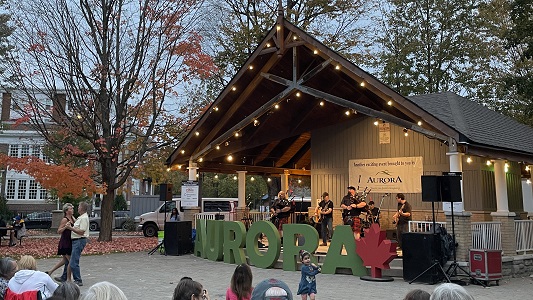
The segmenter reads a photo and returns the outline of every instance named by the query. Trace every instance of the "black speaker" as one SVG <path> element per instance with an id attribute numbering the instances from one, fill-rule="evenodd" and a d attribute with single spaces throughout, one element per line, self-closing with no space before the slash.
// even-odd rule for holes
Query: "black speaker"
<path id="1" fill-rule="evenodd" d="M 172 201 L 172 200 L 173 192 L 172 194 L 173 185 L 171 184 L 160 184 L 160 201 Z"/>
<path id="2" fill-rule="evenodd" d="M 428 175 L 423 175 L 425 176 L 421 176 L 422 194 L 422 201 L 425 202 L 441 202 L 440 183 L 440 179 L 439 181 L 440 176 Z"/>
<path id="3" fill-rule="evenodd" d="M 461 188 L 460 184 L 461 176 L 440 176 L 441 196 L 441 200 L 444 202 L 462 202 L 461 192 Z"/>
<path id="4" fill-rule="evenodd" d="M 165 253 L 168 255 L 181 255 L 185 254 L 192 253 L 192 221 L 178 221 L 176 222 L 166 222 L 164 230 L 164 241 Z"/>
<path id="5" fill-rule="evenodd" d="M 403 266 L 403 277 L 405 281 L 411 281 L 437 262 L 442 266 L 443 264 L 442 260 L 443 254 L 440 245 L 440 240 L 439 236 L 432 233 L 410 233 L 412 232 L 402 234 Z M 417 279 L 416 281 L 432 284 L 440 281 L 443 276 L 438 266 L 436 265 Z"/>

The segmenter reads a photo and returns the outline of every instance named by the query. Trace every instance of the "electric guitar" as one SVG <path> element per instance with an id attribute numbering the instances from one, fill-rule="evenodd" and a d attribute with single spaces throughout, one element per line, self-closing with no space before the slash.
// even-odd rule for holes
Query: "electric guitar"
<path id="1" fill-rule="evenodd" d="M 326 210 L 322 209 L 321 208 L 319 212 L 317 208 L 317 212 L 316 210 L 315 215 L 313 217 L 313 222 L 317 223 L 321 223 L 323 221 L 324 217 L 325 216 L 321 213 L 324 212 L 328 209 L 326 207 Z"/>
<path id="2" fill-rule="evenodd" d="M 399 220 L 400 216 L 400 212 L 404 213 L 403 212 L 403 210 L 405 206 L 405 202 L 401 207 L 398 212 L 396 212 L 393 216 L 393 224 L 396 224 Z"/>

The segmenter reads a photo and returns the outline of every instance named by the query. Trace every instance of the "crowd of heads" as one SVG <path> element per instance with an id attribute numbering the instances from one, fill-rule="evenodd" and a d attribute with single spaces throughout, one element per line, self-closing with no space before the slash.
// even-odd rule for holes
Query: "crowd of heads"
<path id="1" fill-rule="evenodd" d="M 416 289 L 412 290 L 405 295 L 404 300 L 474 300 L 473 296 L 468 293 L 466 289 L 459 285 L 454 283 L 443 283 L 436 287 L 431 294 L 425 291 L 420 289 Z"/>

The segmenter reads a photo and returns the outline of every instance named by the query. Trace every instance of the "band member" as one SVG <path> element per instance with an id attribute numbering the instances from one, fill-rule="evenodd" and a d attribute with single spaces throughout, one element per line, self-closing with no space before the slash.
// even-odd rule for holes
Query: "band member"
<path id="1" fill-rule="evenodd" d="M 379 221 L 380 209 L 376 207 L 374 201 L 369 201 L 368 206 L 369 204 L 369 211 L 371 214 L 371 218 L 372 218 L 371 222 L 374 223 L 380 224 Z"/>
<path id="2" fill-rule="evenodd" d="M 408 231 L 408 223 L 412 218 L 412 210 L 411 206 L 405 199 L 405 195 L 399 192 L 396 196 L 398 209 L 394 216 L 393 215 L 394 222 L 392 223 L 396 223 L 396 229 L 398 246 L 401 250 L 402 246 L 402 234 Z"/>
<path id="3" fill-rule="evenodd" d="M 343 210 L 343 220 L 345 225 L 350 225 L 354 234 L 356 240 L 360 239 L 361 231 L 361 221 L 359 217 L 364 207 L 367 205 L 366 202 L 356 196 L 356 189 L 352 186 L 348 186 L 348 194 L 342 199 L 341 206 Z"/>
<path id="4" fill-rule="evenodd" d="M 289 201 L 286 197 L 285 191 L 280 191 L 277 198 L 272 206 L 271 210 L 272 218 L 278 219 L 276 225 L 281 237 L 283 237 L 283 229 L 282 231 L 283 224 L 288 224 L 288 219 L 290 215 L 291 205 Z"/>
<path id="5" fill-rule="evenodd" d="M 321 246 L 327 246 L 327 240 L 331 239 L 332 233 L 333 211 L 333 203 L 334 202 L 330 201 L 328 192 L 324 192 L 322 195 L 322 202 L 321 200 L 314 214 L 320 215 L 321 225 L 321 231 L 323 243 L 322 242 Z"/>

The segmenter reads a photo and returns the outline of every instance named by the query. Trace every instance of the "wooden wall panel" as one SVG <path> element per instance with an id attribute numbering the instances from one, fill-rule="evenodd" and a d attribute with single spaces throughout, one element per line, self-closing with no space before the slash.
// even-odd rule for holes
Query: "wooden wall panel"
<path id="1" fill-rule="evenodd" d="M 358 185 L 349 181 L 349 175 L 348 160 L 354 159 L 423 156 L 424 175 L 439 175 L 449 170 L 448 146 L 437 140 L 431 139 L 423 135 L 409 131 L 408 137 L 404 136 L 403 128 L 391 124 L 390 144 L 379 144 L 379 128 L 372 123 L 376 120 L 368 117 L 362 117 L 312 132 L 312 164 L 311 168 L 312 178 L 312 199 L 318 199 L 323 191 L 328 191 L 336 207 L 340 206 L 341 199 L 346 194 L 348 185 Z M 465 211 L 486 212 L 496 211 L 496 205 L 493 166 L 486 164 L 486 158 L 478 157 L 472 157 L 472 163 L 466 163 L 467 156 L 463 158 L 463 197 Z M 509 205 L 510 211 L 523 211 L 520 173 L 512 171 L 507 174 Z M 431 203 L 421 202 L 421 194 L 405 194 L 415 210 L 431 210 Z M 396 206 L 395 195 L 388 195 L 384 200 L 381 208 L 384 212 L 390 210 L 395 212 Z M 384 194 L 370 193 L 369 198 L 375 201 L 377 206 Z M 435 203 L 435 211 L 442 211 L 442 203 Z M 511 163 L 511 170 L 518 170 L 518 163 Z"/>
<path id="2" fill-rule="evenodd" d="M 323 191 L 328 191 L 336 207 L 340 205 L 341 198 L 346 194 L 348 185 L 356 185 L 356 183 L 348 183 L 349 177 L 348 160 L 355 159 L 418 156 L 424 156 L 424 174 L 440 174 L 448 169 L 448 159 L 446 155 L 446 148 L 440 142 L 410 131 L 408 137 L 404 136 L 403 128 L 391 124 L 391 139 L 390 144 L 379 144 L 379 128 L 373 124 L 374 118 L 358 118 L 358 120 L 350 120 L 344 123 L 312 132 L 312 165 L 311 169 L 312 175 L 312 199 L 320 198 Z M 405 194 L 416 209 L 431 209 L 431 203 L 421 202 L 421 194 Z M 382 209 L 396 209 L 395 195 L 390 195 L 384 198 Z M 370 193 L 368 198 L 375 201 L 378 206 L 384 194 Z M 436 204 L 436 209 L 441 209 L 441 204 Z"/>

